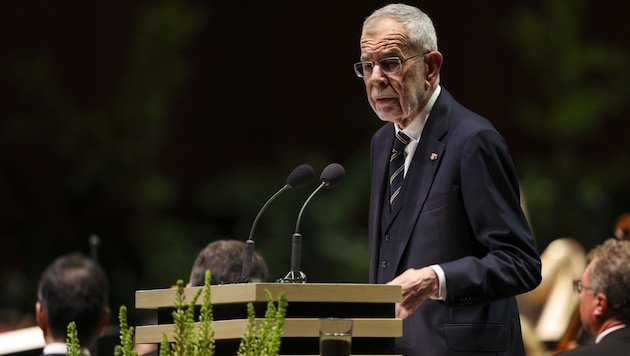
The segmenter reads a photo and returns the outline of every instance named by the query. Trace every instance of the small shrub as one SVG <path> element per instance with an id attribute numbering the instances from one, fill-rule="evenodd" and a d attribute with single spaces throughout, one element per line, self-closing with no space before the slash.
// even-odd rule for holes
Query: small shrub
<path id="1" fill-rule="evenodd" d="M 67 327 L 67 338 L 66 342 L 67 352 L 67 356 L 80 356 L 81 352 L 81 348 L 78 337 L 78 332 L 76 328 L 76 322 L 70 322 Z"/>
<path id="2" fill-rule="evenodd" d="M 203 288 L 195 292 L 189 303 L 185 303 L 184 284 L 182 280 L 177 280 L 177 289 L 174 304 L 173 319 L 174 331 L 173 342 L 169 342 L 167 335 L 163 335 L 160 347 L 159 356 L 214 356 L 215 346 L 211 298 L 210 271 L 206 271 L 205 282 Z M 278 356 L 281 342 L 282 330 L 284 324 L 288 302 L 285 294 L 281 293 L 275 306 L 270 290 L 265 290 L 267 301 L 267 308 L 264 320 L 257 329 L 254 306 L 251 302 L 247 304 L 248 323 L 238 349 L 237 356 Z M 119 308 L 120 344 L 115 347 L 114 356 L 139 356 L 133 350 L 133 340 L 134 328 L 127 323 L 127 307 L 123 305 Z M 76 326 L 73 322 L 68 325 L 68 356 L 80 356 L 80 346 L 76 330 Z M 196 329 L 194 317 L 196 302 L 202 292 L 203 296 L 199 317 Z"/>

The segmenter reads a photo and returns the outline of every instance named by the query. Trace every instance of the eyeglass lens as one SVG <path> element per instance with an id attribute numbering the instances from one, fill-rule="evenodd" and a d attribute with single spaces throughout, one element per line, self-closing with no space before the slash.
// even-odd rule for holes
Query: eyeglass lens
<path id="1" fill-rule="evenodd" d="M 389 58 L 385 58 L 377 62 L 382 71 L 388 74 L 392 74 L 398 72 L 401 67 L 401 62 L 400 58 L 394 57 Z M 371 74 L 375 65 L 373 62 L 360 62 L 355 64 L 355 69 L 358 75 L 362 76 Z"/>

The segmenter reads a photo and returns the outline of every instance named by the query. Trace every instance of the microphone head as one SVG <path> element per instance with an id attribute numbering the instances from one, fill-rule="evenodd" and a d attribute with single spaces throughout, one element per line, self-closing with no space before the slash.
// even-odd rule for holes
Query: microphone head
<path id="1" fill-rule="evenodd" d="M 345 174 L 345 169 L 340 164 L 336 163 L 332 163 L 324 168 L 320 176 L 320 182 L 324 184 L 325 187 L 329 188 L 334 186 L 338 184 L 343 178 Z"/>
<path id="2" fill-rule="evenodd" d="M 287 185 L 291 188 L 298 188 L 304 186 L 313 180 L 315 176 L 314 169 L 310 165 L 306 164 L 302 164 L 294 169 L 287 178 Z"/>

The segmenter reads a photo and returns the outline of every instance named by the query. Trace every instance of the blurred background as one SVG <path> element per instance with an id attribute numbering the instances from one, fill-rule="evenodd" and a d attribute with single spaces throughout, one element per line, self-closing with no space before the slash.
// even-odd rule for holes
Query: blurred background
<path id="1" fill-rule="evenodd" d="M 331 161 L 344 165 L 347 174 L 339 186 L 319 192 L 305 210 L 300 229 L 303 236 L 302 267 L 310 282 L 367 282 L 367 226 L 369 141 L 373 132 L 382 125 L 368 105 L 362 81 L 353 74 L 352 64 L 358 60 L 360 29 L 364 18 L 383 1 L 311 2 L 279 2 L 174 0 L 93 2 L 73 1 L 5 1 L 0 4 L 0 283 L 0 322 L 8 328 L 31 324 L 39 273 L 58 255 L 73 251 L 90 252 L 89 236 L 100 237 L 98 257 L 112 280 L 111 306 L 129 305 L 131 323 L 142 317 L 133 311 L 135 290 L 170 287 L 179 279 L 187 280 L 196 253 L 209 242 L 222 238 L 247 239 L 254 218 L 267 199 L 284 185 L 292 168 L 304 163 L 314 166 L 317 176 Z M 615 218 L 630 209 L 630 162 L 627 121 L 630 115 L 630 27 L 627 23 L 629 3 L 616 0 L 511 1 L 422 2 L 418 5 L 434 19 L 444 60 L 441 82 L 461 103 L 492 121 L 508 141 L 520 178 L 526 208 L 540 251 L 560 236 L 575 238 L 587 249 L 611 236 Z M 262 216 L 254 234 L 257 249 L 267 260 L 273 279 L 284 277 L 290 269 L 291 238 L 299 209 L 318 183 L 283 193 Z"/>

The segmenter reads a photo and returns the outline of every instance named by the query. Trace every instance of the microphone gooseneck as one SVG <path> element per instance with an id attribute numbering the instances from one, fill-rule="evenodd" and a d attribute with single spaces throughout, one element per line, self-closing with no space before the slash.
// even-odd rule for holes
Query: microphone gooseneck
<path id="1" fill-rule="evenodd" d="M 284 278 L 278 279 L 278 282 L 285 283 L 306 283 L 306 275 L 300 270 L 301 256 L 301 248 L 302 236 L 299 231 L 300 222 L 305 208 L 316 193 L 320 191 L 323 188 L 330 188 L 336 186 L 343 178 L 345 174 L 345 170 L 339 163 L 332 163 L 325 167 L 320 176 L 320 184 L 311 194 L 307 199 L 300 210 L 297 218 L 295 232 L 292 236 L 291 265 L 291 270 Z"/>
<path id="2" fill-rule="evenodd" d="M 250 275 L 255 244 L 253 237 L 254 232 L 260 218 L 271 202 L 275 200 L 280 194 L 289 189 L 302 187 L 312 181 L 315 175 L 314 170 L 309 164 L 302 164 L 294 169 L 289 175 L 286 180 L 286 184 L 267 200 L 256 216 L 252 225 L 250 231 L 243 253 L 243 260 L 241 276 L 237 279 L 236 283 L 247 283 L 251 282 Z"/>
<path id="3" fill-rule="evenodd" d="M 294 169 L 288 176 L 286 181 L 287 183 L 271 197 L 267 201 L 263 206 L 257 215 L 251 227 L 248 240 L 253 240 L 253 234 L 258 222 L 264 211 L 265 211 L 272 201 L 274 201 L 280 194 L 289 189 L 302 187 L 312 181 L 315 175 L 314 170 L 310 165 L 306 164 L 302 164 Z"/>

